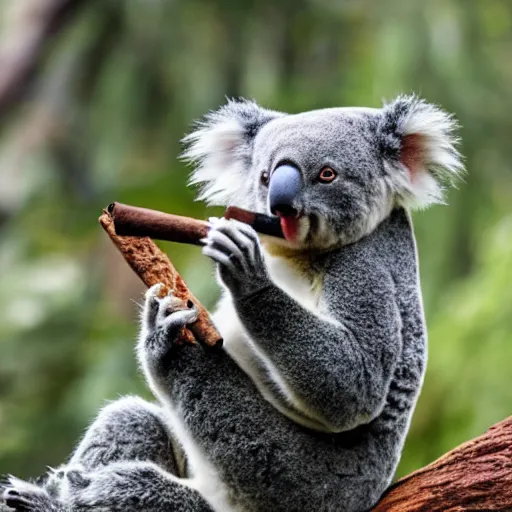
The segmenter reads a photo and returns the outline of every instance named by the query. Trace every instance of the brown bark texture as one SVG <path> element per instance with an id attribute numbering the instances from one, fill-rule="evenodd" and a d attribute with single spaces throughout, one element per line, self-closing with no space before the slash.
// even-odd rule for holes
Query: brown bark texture
<path id="1" fill-rule="evenodd" d="M 391 486 L 372 512 L 417 512 L 512 511 L 512 416 L 489 428 L 486 433 L 457 447 L 429 465 L 406 476 Z"/>
<path id="2" fill-rule="evenodd" d="M 172 291 L 173 295 L 184 302 L 182 307 L 191 307 L 195 305 L 199 311 L 198 319 L 183 331 L 180 341 L 193 343 L 197 340 L 209 346 L 221 346 L 222 338 L 213 324 L 207 311 L 198 300 L 188 289 L 185 283 L 167 256 L 149 237 L 121 236 L 116 233 L 113 219 L 109 212 L 105 210 L 98 220 L 127 262 L 148 288 L 159 283 L 165 284 L 160 295 L 165 295 Z"/>

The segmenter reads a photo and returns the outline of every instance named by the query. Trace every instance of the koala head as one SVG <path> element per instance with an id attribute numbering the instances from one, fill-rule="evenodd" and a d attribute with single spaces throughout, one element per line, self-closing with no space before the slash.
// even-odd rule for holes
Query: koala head
<path id="1" fill-rule="evenodd" d="M 325 249 L 353 242 L 369 233 L 397 206 L 408 208 L 428 206 L 443 199 L 442 183 L 452 183 L 463 170 L 454 135 L 456 123 L 450 115 L 414 96 L 402 96 L 380 109 L 362 108 L 331 108 L 290 115 L 265 109 L 250 101 L 230 101 L 218 110 L 209 114 L 184 141 L 187 147 L 183 157 L 195 165 L 190 182 L 201 186 L 198 198 L 216 205 L 237 206 L 261 213 L 279 215 L 288 246 L 295 248 Z"/>

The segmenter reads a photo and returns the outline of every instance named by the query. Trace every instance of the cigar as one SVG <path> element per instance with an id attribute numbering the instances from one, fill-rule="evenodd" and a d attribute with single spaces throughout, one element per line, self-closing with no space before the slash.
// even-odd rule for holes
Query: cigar
<path id="1" fill-rule="evenodd" d="M 113 202 L 106 208 L 113 220 L 116 234 L 120 236 L 131 236 L 148 237 L 153 239 L 197 245 L 201 245 L 200 240 L 206 237 L 209 229 L 208 222 L 187 217 L 165 213 L 155 210 L 128 205 L 117 202 Z"/>
<path id="2" fill-rule="evenodd" d="M 116 234 L 120 236 L 131 236 L 148 237 L 153 239 L 197 245 L 202 245 L 201 240 L 206 237 L 209 229 L 208 222 L 188 217 L 165 213 L 155 210 L 133 206 L 115 202 L 108 206 L 107 211 L 113 219 Z M 274 217 L 263 214 L 251 212 L 237 207 L 228 207 L 224 215 L 225 219 L 234 219 L 252 226 L 255 230 L 261 234 L 274 237 L 284 238 L 278 217 Z"/>
<path id="3" fill-rule="evenodd" d="M 230 219 L 234 219 L 252 226 L 254 230 L 261 234 L 281 238 L 285 238 L 281 228 L 280 221 L 278 217 L 266 215 L 260 213 L 256 213 L 233 206 L 229 206 L 226 210 L 223 218 Z"/>

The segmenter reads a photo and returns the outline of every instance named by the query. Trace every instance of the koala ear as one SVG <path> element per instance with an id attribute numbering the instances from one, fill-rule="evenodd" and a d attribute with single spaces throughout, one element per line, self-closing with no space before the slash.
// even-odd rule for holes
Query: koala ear
<path id="1" fill-rule="evenodd" d="M 180 157 L 195 166 L 189 183 L 201 185 L 197 200 L 203 200 L 212 205 L 226 205 L 234 201 L 240 204 L 240 198 L 247 189 L 246 184 L 252 160 L 252 150 L 254 138 L 261 127 L 271 120 L 284 114 L 261 108 L 253 101 L 243 100 L 231 100 L 219 109 L 208 114 L 196 125 L 196 129 L 182 140 L 186 149 Z"/>
<path id="2" fill-rule="evenodd" d="M 406 207 L 421 208 L 431 204 L 443 202 L 443 183 L 453 184 L 464 170 L 460 155 L 457 149 L 458 139 L 454 133 L 458 126 L 454 118 L 442 110 L 414 96 L 401 96 L 391 103 L 384 106 L 378 129 L 380 148 L 384 157 L 388 183 L 395 192 L 400 203 Z"/>

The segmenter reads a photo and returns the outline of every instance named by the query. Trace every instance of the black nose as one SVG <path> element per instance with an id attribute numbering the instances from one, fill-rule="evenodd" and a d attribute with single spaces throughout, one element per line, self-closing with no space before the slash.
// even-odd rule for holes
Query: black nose
<path id="1" fill-rule="evenodd" d="M 275 215 L 286 216 L 296 216 L 297 212 L 297 210 L 291 206 L 288 205 L 283 203 L 284 204 L 278 204 L 271 208 L 271 212 Z"/>
<path id="2" fill-rule="evenodd" d="M 296 167 L 288 164 L 284 164 L 277 167 L 272 173 L 270 177 L 268 194 L 270 211 L 274 214 L 280 214 L 284 216 L 292 216 L 296 215 L 297 211 L 294 205 L 299 194 L 302 188 L 302 180 L 300 172 Z"/>

